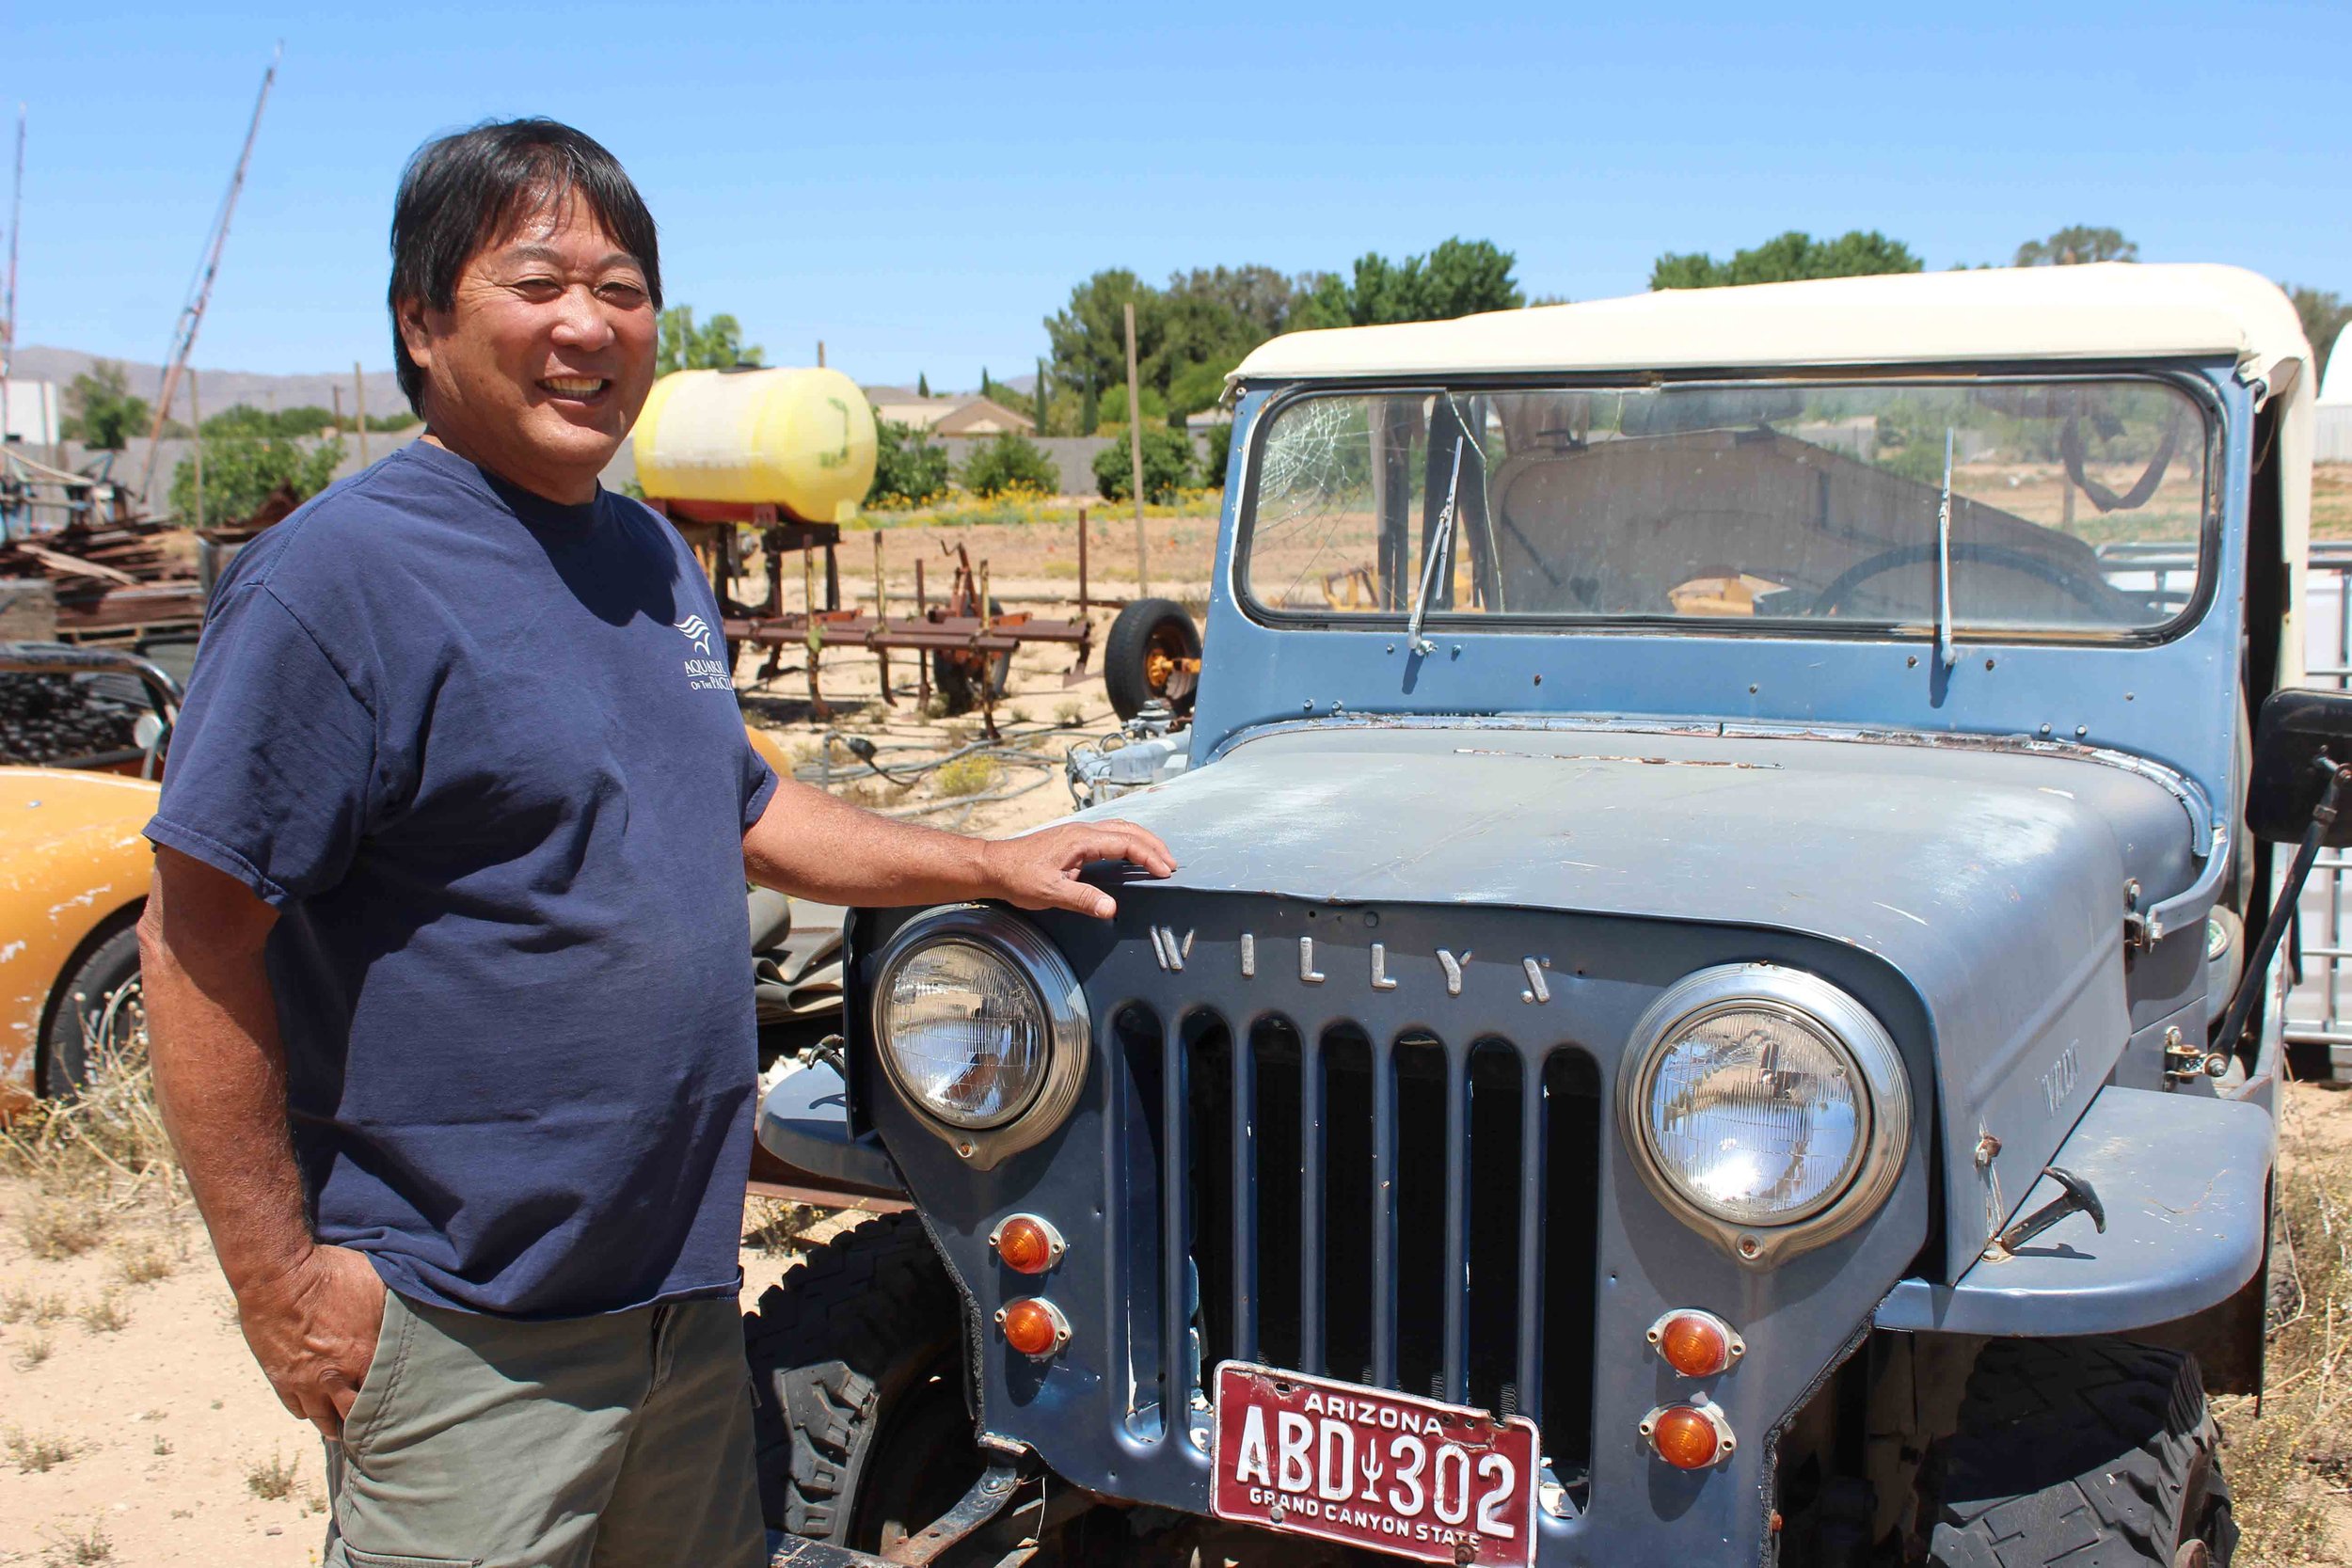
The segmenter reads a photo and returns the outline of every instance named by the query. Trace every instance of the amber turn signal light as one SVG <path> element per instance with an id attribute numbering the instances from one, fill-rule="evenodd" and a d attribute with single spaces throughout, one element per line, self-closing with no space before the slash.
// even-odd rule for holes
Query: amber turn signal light
<path id="1" fill-rule="evenodd" d="M 1009 1346 L 1026 1355 L 1041 1359 L 1057 1354 L 1069 1340 L 1071 1334 L 1069 1323 L 1058 1308 L 1044 1298 L 1032 1297 L 1014 1300 L 997 1311 L 996 1320 Z"/>
<path id="2" fill-rule="evenodd" d="M 1727 1370 L 1744 1352 L 1744 1343 L 1722 1318 L 1702 1309 L 1689 1308 L 1674 1310 L 1661 1317 L 1647 1331 L 1647 1340 L 1677 1373 L 1689 1378 L 1711 1377 Z"/>
<path id="3" fill-rule="evenodd" d="M 1037 1215 L 1017 1213 L 1001 1222 L 989 1238 L 1002 1263 L 1018 1274 L 1033 1275 L 1044 1273 L 1058 1263 L 1066 1249 L 1062 1237 L 1051 1223 Z"/>
<path id="4" fill-rule="evenodd" d="M 1698 1470 L 1719 1464 L 1732 1453 L 1737 1444 L 1726 1420 L 1713 1404 L 1664 1406 L 1652 1411 L 1642 1422 L 1639 1430 L 1660 1458 L 1679 1470 Z"/>

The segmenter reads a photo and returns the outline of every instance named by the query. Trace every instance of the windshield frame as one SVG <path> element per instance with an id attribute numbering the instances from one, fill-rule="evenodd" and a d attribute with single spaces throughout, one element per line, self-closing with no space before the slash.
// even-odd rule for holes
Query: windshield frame
<path id="1" fill-rule="evenodd" d="M 1442 396 L 1446 394 L 1677 389 L 1761 390 L 1844 386 L 1937 388 L 2138 381 L 2169 387 L 2189 400 L 2203 422 L 2203 484 L 2195 590 L 2178 612 L 2166 622 L 2137 628 L 1953 626 L 1954 641 L 1999 645 L 2156 646 L 2183 636 L 2201 622 L 2213 605 L 2225 513 L 2226 411 L 2212 384 L 2187 363 L 2172 361 L 2003 361 L 1931 365 L 1788 367 L 1752 373 L 1719 370 L 1594 374 L 1469 373 L 1443 379 L 1323 378 L 1240 388 L 1272 394 L 1252 421 L 1238 498 L 1228 580 L 1235 602 L 1248 619 L 1273 629 L 1404 633 L 1410 610 L 1344 613 L 1272 607 L 1251 592 L 1249 560 L 1266 441 L 1281 413 L 1295 404 L 1327 397 Z M 1936 641 L 1935 620 L 1883 621 L 1825 617 L 1753 618 L 1431 610 L 1424 626 L 1456 634 L 1482 630 L 1496 635 L 1634 635 L 1851 641 Z"/>

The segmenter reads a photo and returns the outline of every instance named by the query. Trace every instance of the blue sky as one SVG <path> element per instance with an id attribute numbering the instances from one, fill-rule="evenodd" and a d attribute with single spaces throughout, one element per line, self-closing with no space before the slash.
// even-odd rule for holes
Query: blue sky
<path id="1" fill-rule="evenodd" d="M 546 112 L 587 128 L 627 162 L 660 221 L 669 299 L 736 313 L 773 363 L 806 363 L 822 337 L 832 362 L 870 382 L 929 376 L 943 388 L 1024 372 L 1045 345 L 1040 323 L 1089 271 L 1122 263 L 1153 279 L 1199 263 L 1339 268 L 1367 248 L 1403 255 L 1458 232 L 1513 249 L 1528 291 L 1582 298 L 1640 291 L 1660 250 L 1729 251 L 1793 226 L 1821 234 L 1874 226 L 1908 242 L 1933 265 L 2006 259 L 2019 242 L 2075 221 L 2122 227 L 2152 260 L 2215 260 L 2352 293 L 2352 8 L 2341 5 L 1718 6 L 1486 6 L 1304 0 L 1151 7 L 887 4 L 382 7 L 69 6 L 21 0 L 0 7 L 0 99 L 31 107 L 17 340 L 151 360 L 161 357 L 274 40 L 287 49 L 197 358 L 202 366 L 274 372 L 390 364 L 381 295 L 389 197 L 403 161 L 421 138 L 486 116 Z"/>

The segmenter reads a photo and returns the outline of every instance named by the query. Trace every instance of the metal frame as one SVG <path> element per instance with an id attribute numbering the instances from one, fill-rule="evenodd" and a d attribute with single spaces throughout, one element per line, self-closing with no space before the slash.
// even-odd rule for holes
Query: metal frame
<path id="1" fill-rule="evenodd" d="M 1662 992 L 1635 1027 L 1625 1056 L 1632 1069 L 1620 1073 L 1618 1103 L 1624 1140 L 1635 1169 L 1663 1207 L 1745 1266 L 1766 1268 L 1848 1233 L 1877 1211 L 1899 1176 L 1908 1148 L 1912 1107 L 1908 1079 L 1891 1036 L 1868 1010 L 1838 988 L 1804 971 L 1766 963 L 1742 963 L 1704 969 L 1686 976 Z M 1860 1101 L 1864 1120 L 1847 1168 L 1822 1196 L 1776 1226 L 1741 1223 L 1715 1211 L 1676 1180 L 1656 1152 L 1646 1103 L 1667 1045 L 1687 1030 L 1721 1013 L 1736 1010 L 1772 1010 L 1808 1027 L 1844 1057 L 1866 1090 Z"/>
<path id="2" fill-rule="evenodd" d="M 898 1097 L 930 1130 L 973 1167 L 987 1170 L 1008 1156 L 1032 1147 L 1059 1128 L 1074 1106 L 1088 1069 L 1091 1025 L 1083 988 L 1066 958 L 1029 923 L 992 906 L 966 904 L 928 911 L 901 927 L 879 958 L 871 1004 L 871 1024 L 885 1075 Z M 929 1108 L 902 1074 L 885 1013 L 896 973 L 918 951 L 950 939 L 979 947 L 1008 961 L 1037 999 L 1048 1037 L 1042 1074 L 1025 1100 L 1004 1118 L 984 1128 L 953 1123 Z"/>
<path id="3" fill-rule="evenodd" d="M 2352 1075 L 2352 1008 L 2344 994 L 2352 965 L 2352 911 L 2346 910 L 2346 872 L 2352 869 L 2352 851 L 2322 852 L 2298 911 L 2302 921 L 2317 920 L 2318 941 L 2298 941 L 2296 951 L 2303 985 L 2290 994 L 2284 1037 L 2291 1044 L 2327 1047 L 2335 1076 Z M 2323 573 L 2332 579 L 2334 599 L 2328 644 L 2333 662 L 2307 665 L 2309 682 L 2338 690 L 2352 689 L 2352 540 L 2312 543 L 2304 608 L 2315 620 L 2322 608 L 2317 579 Z M 2299 997 L 2317 1011 L 2297 1011 L 2293 1003 Z"/>
<path id="4" fill-rule="evenodd" d="M 1849 367 L 1806 376 L 1711 372 L 1666 376 L 1470 376 L 1444 383 L 1320 380 L 1279 385 L 1253 414 L 1248 442 L 1235 444 L 1248 463 L 1234 516 L 1231 568 L 1235 601 L 1249 620 L 1270 628 L 1345 629 L 1420 638 L 1421 627 L 1401 610 L 1349 615 L 1334 626 L 1328 612 L 1290 610 L 1263 603 L 1249 590 L 1249 558 L 1254 540 L 1263 452 L 1278 416 L 1294 404 L 1332 398 L 1446 397 L 1455 392 L 1524 393 L 1848 388 L 1876 386 L 1936 388 L 2024 385 L 2088 385 L 2135 379 L 2168 387 L 2194 404 L 2201 418 L 2205 495 L 2197 552 L 2185 562 L 2190 570 L 2216 564 L 2222 530 L 2224 408 L 2208 381 L 2186 372 L 2153 369 L 2145 362 L 2032 370 L 1997 362 L 1873 373 L 1873 367 Z M 1708 638 L 1795 637 L 1836 641 L 1889 639 L 1937 641 L 1936 625 L 1802 617 L 1751 621 L 1623 615 L 1581 616 L 1555 611 L 1464 613 L 1442 608 L 1428 617 L 1431 628 L 1453 631 L 1600 635 L 1631 633 Z M 2164 624 L 2122 629 L 1970 627 L 1965 641 L 2033 646 L 2149 647 L 2176 640 L 2189 630 L 2213 602 L 2215 572 L 2204 570 Z"/>

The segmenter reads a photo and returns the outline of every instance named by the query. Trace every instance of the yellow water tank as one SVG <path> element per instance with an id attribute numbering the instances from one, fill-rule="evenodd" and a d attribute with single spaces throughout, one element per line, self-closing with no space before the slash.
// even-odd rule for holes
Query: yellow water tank
<path id="1" fill-rule="evenodd" d="M 657 381 L 634 428 L 633 448 L 638 480 L 648 499 L 774 504 L 780 512 L 803 521 L 835 523 L 851 520 L 874 476 L 877 434 L 865 392 L 844 373 L 824 367 L 678 371 Z"/>

